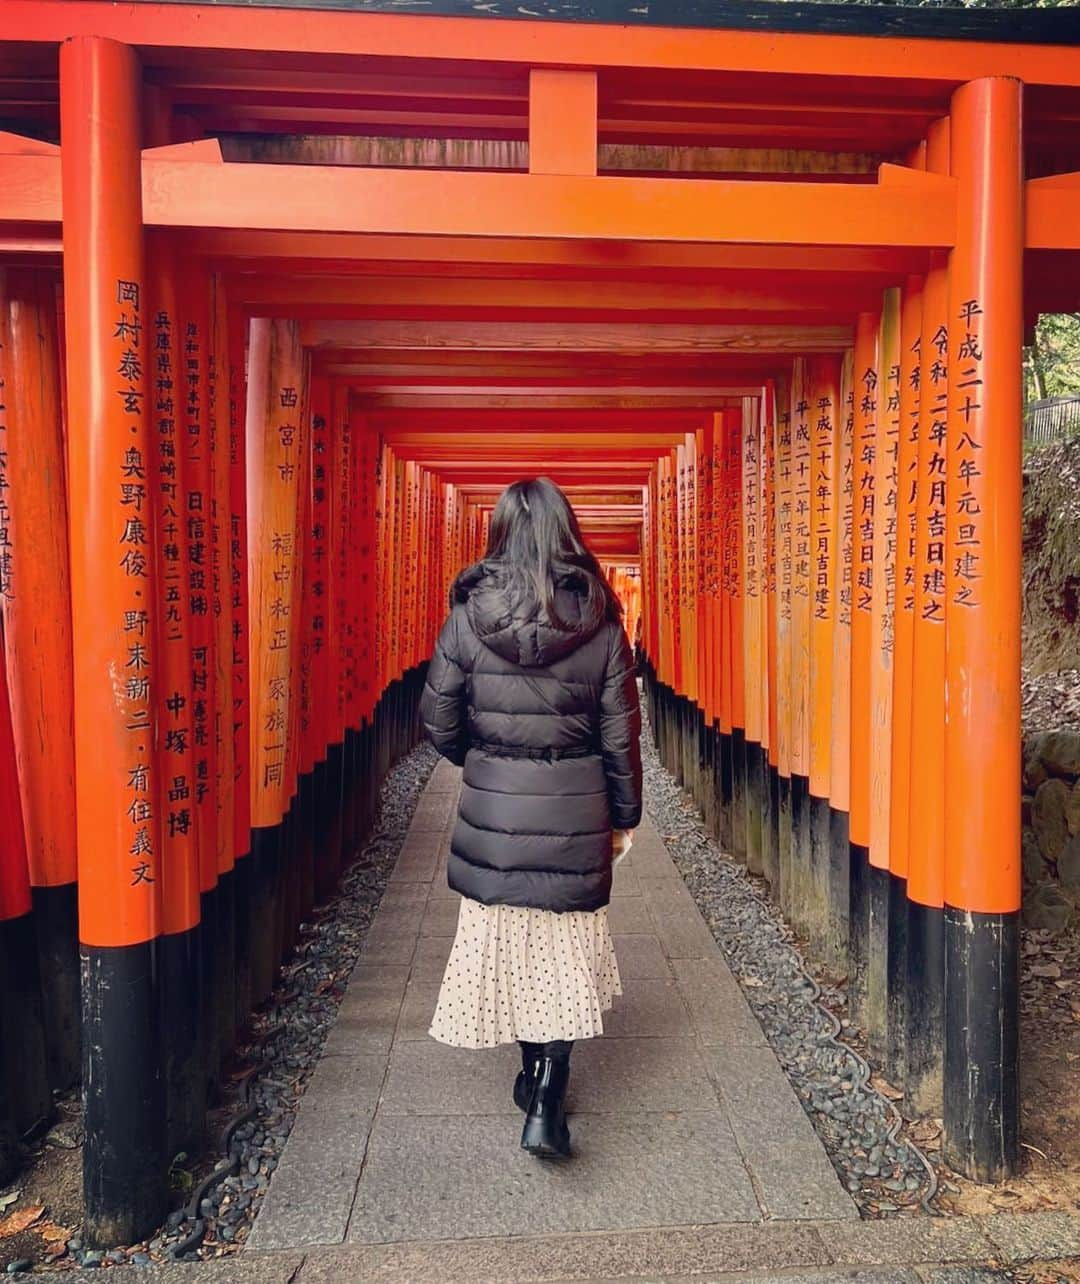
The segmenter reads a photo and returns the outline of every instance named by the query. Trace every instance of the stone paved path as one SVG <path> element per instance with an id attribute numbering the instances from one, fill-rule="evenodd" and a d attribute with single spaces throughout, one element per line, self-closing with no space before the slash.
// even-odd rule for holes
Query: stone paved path
<path id="1" fill-rule="evenodd" d="M 860 1222 L 653 826 L 646 820 L 617 876 L 611 916 L 625 989 L 602 1038 L 575 1049 L 571 1102 L 577 1158 L 566 1166 L 547 1165 L 519 1151 L 521 1116 L 510 1100 L 517 1049 L 466 1052 L 437 1045 L 425 1034 L 454 929 L 457 899 L 445 886 L 445 860 L 460 777 L 445 762 L 436 769 L 416 815 L 245 1252 L 195 1264 L 113 1269 L 112 1284 L 496 1284 L 616 1284 L 1009 1284 L 1003 1266 L 1034 1260 L 1080 1258 L 1080 1214 L 1050 1213 Z"/>
<path id="2" fill-rule="evenodd" d="M 461 773 L 441 762 L 421 802 L 248 1244 L 251 1252 L 322 1246 L 760 1222 L 853 1219 L 856 1213 L 651 821 L 641 824 L 630 856 L 617 869 L 610 918 L 624 989 L 599 1038 L 575 1047 L 568 1100 L 576 1157 L 569 1165 L 548 1165 L 519 1150 L 521 1116 L 509 1094 L 519 1062 L 516 1045 L 480 1051 L 447 1048 L 426 1035 L 455 926 L 460 899 L 446 887 L 445 865 Z"/>

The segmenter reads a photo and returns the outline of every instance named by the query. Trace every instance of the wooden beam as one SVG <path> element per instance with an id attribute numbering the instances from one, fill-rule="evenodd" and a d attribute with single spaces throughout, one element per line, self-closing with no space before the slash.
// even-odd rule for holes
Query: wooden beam
<path id="1" fill-rule="evenodd" d="M 529 81 L 529 172 L 533 174 L 595 176 L 597 169 L 597 78 L 595 70 L 570 70 L 532 68 Z"/>
<path id="2" fill-rule="evenodd" d="M 387 321 L 308 321 L 301 324 L 302 343 L 311 348 L 359 347 L 407 350 L 432 348 L 495 351 L 611 351 L 648 353 L 657 351 L 763 353 L 798 353 L 840 351 L 851 345 L 852 333 L 848 326 L 724 325 L 624 323 L 526 322 L 518 323 Z"/>
<path id="3" fill-rule="evenodd" d="M 5 37 L 10 40 L 56 45 L 74 34 L 100 35 L 141 47 L 150 56 L 160 48 L 230 50 L 286 56 L 290 59 L 400 57 L 405 49 L 411 57 L 518 66 L 685 69 L 780 76 L 816 74 L 937 82 L 944 88 L 983 76 L 1015 76 L 1027 84 L 1080 85 L 1080 66 L 1074 54 L 1075 24 L 1068 9 L 1033 9 L 1020 16 L 1004 11 L 882 10 L 844 6 L 841 19 L 806 5 L 785 14 L 786 6 L 757 6 L 770 14 L 763 30 L 745 30 L 751 17 L 745 0 L 727 7 L 712 3 L 706 16 L 700 5 L 654 9 L 626 0 L 616 24 L 536 18 L 518 4 L 508 6 L 516 21 L 361 11 L 324 1 L 319 7 L 263 8 L 254 16 L 250 4 L 143 4 L 118 6 L 110 0 L 4 0 Z M 457 12 L 497 13 L 503 0 L 487 0 L 481 9 L 459 4 Z M 972 39 L 935 39 L 932 35 L 946 30 Z M 777 35 L 777 27 L 800 25 L 805 29 Z M 881 32 L 891 28 L 904 38 L 884 39 Z M 567 9 L 565 18 L 580 17 L 580 9 Z M 1046 44 L 1028 43 L 1043 31 Z M 655 23 L 667 28 L 658 40 Z"/>

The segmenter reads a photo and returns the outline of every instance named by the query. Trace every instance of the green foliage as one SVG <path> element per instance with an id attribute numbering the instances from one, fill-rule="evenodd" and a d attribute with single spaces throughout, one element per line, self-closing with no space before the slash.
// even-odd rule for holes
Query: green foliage
<path id="1" fill-rule="evenodd" d="M 1025 401 L 1080 393 L 1080 312 L 1042 315 L 1036 327 L 1032 343 L 1024 352 Z"/>

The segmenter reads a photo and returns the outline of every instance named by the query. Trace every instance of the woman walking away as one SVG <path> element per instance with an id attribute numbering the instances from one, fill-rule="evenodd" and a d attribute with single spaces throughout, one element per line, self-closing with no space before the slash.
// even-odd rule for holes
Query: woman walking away
<path id="1" fill-rule="evenodd" d="M 640 715 L 633 659 L 617 599 L 584 542 L 573 510 L 558 486 L 544 478 L 512 483 L 494 506 L 486 557 L 459 575 L 451 591 L 451 612 L 437 641 L 421 703 L 421 717 L 438 752 L 464 768 L 460 806 L 448 862 L 448 885 L 462 895 L 457 929 L 429 1033 L 441 1042 L 472 1049 L 519 1041 L 523 1064 L 512 1091 L 515 1103 L 527 1113 L 520 1145 L 535 1155 L 554 1159 L 571 1153 L 564 1103 L 572 1041 L 602 1034 L 602 1015 L 622 989 L 607 920 L 614 854 L 624 851 L 641 815 Z"/>

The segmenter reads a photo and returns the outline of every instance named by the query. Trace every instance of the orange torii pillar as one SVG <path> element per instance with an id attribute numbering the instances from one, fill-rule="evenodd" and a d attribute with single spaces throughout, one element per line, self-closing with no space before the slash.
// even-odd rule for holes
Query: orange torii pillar
<path id="1" fill-rule="evenodd" d="M 813 452 L 812 434 L 814 419 L 811 406 L 809 376 L 805 357 L 795 359 L 791 388 L 791 503 L 792 523 L 790 708 L 791 712 L 791 798 L 792 868 L 790 910 L 791 921 L 798 931 L 808 934 L 811 879 L 810 803 L 810 616 L 812 545 L 811 510 Z"/>
<path id="2" fill-rule="evenodd" d="M 155 234 L 148 244 L 147 299 L 148 395 L 153 443 L 146 488 L 155 526 L 157 569 L 156 635 L 158 675 L 156 694 L 159 772 L 157 791 L 162 833 L 162 894 L 161 989 L 168 1018 L 162 1028 L 162 1064 L 165 1081 L 167 1154 L 198 1153 L 203 1140 L 208 1083 L 202 1035 L 207 1019 L 203 986 L 203 932 L 200 901 L 199 827 L 196 823 L 190 613 L 186 580 L 184 451 L 182 325 L 177 308 L 173 242 L 165 234 Z"/>
<path id="3" fill-rule="evenodd" d="M 285 820 L 291 803 L 290 732 L 295 722 L 294 621 L 300 607 L 295 595 L 302 572 L 300 477 L 304 436 L 301 411 L 303 364 L 298 328 L 294 322 L 253 319 L 250 324 L 246 425 L 247 519 L 250 599 L 251 673 L 250 764 L 254 918 L 252 948 L 253 998 L 258 1003 L 271 991 L 275 969 L 283 953 L 283 874 L 290 855 L 285 844 Z"/>
<path id="4" fill-rule="evenodd" d="M 22 808 L 25 817 L 34 924 L 45 1005 L 45 1030 L 51 1087 L 64 1090 L 77 1081 L 79 1070 L 79 976 L 77 917 L 70 578 L 55 279 L 53 272 L 9 269 L 0 274 L 0 562 L 0 597 Z M 19 1070 L 20 1092 L 48 1094 L 48 1083 L 35 1083 L 25 1068 Z M 15 1062 L 18 1045 L 4 1059 Z"/>
<path id="5" fill-rule="evenodd" d="M 743 608 L 744 808 L 745 851 L 748 870 L 759 874 L 763 872 L 762 839 L 766 786 L 762 743 L 767 737 L 763 725 L 764 622 L 761 447 L 761 402 L 759 397 L 747 396 L 742 399 L 741 424 L 741 530 Z"/>
<path id="6" fill-rule="evenodd" d="M 769 379 L 763 389 L 761 424 L 762 508 L 764 565 L 762 586 L 765 597 L 764 616 L 764 641 L 765 655 L 762 678 L 764 695 L 763 730 L 766 737 L 763 767 L 766 773 L 762 833 L 762 867 L 773 898 L 779 903 L 780 896 L 779 845 L 779 794 L 778 751 L 779 733 L 776 702 L 777 686 L 777 558 L 776 522 L 777 506 L 776 445 L 777 400 L 775 379 Z"/>
<path id="7" fill-rule="evenodd" d="M 0 805 L 4 823 L 0 828 L 0 974 L 3 978 L 3 1009 L 0 1025 L 0 1180 L 6 1184 L 17 1170 L 22 1158 L 18 1137 L 47 1120 L 53 1108 L 47 1075 L 39 972 L 35 940 L 26 841 L 19 791 L 14 734 L 5 672 L 3 626 L 0 621 Z"/>
<path id="8" fill-rule="evenodd" d="M 75 37 L 60 45 L 64 261 L 71 528 L 81 533 L 71 546 L 80 943 L 82 951 L 85 1241 L 96 1245 L 134 1242 L 160 1222 L 166 1199 L 163 1090 L 160 1068 L 160 828 L 153 712 L 156 654 L 152 627 L 158 613 L 151 513 L 144 497 L 153 453 L 145 374 L 149 324 L 144 287 L 140 149 L 140 71 L 134 49 L 98 37 Z"/>
<path id="9" fill-rule="evenodd" d="M 905 1070 L 906 1014 L 908 983 L 907 937 L 912 706 L 918 694 L 913 686 L 914 574 L 920 389 L 920 365 L 923 277 L 908 276 L 901 293 L 898 375 L 898 434 L 896 446 L 895 523 L 893 582 L 893 645 L 890 806 L 889 819 L 889 911 L 887 955 L 885 1068 L 890 1081 L 902 1084 Z"/>
<path id="10" fill-rule="evenodd" d="M 854 459 L 853 450 L 855 379 L 854 352 L 850 348 L 844 355 L 841 366 L 834 469 L 833 500 L 835 506 L 833 556 L 834 565 L 830 761 L 829 800 L 830 804 L 829 893 L 824 942 L 826 961 L 838 970 L 848 971 L 850 958 L 850 922 L 852 865 L 849 816 L 851 766 L 850 755 L 851 633 L 853 590 Z"/>
<path id="11" fill-rule="evenodd" d="M 924 285 L 920 350 L 920 431 L 918 449 L 912 703 L 907 952 L 908 969 L 904 1089 L 912 1110 L 939 1115 L 942 1109 L 942 1076 L 944 1041 L 944 869 L 945 747 L 944 698 L 945 683 L 948 376 L 948 255 L 937 251 L 932 257 Z"/>
<path id="12" fill-rule="evenodd" d="M 865 1028 L 867 1022 L 868 970 L 870 965 L 869 900 L 871 877 L 869 859 L 870 827 L 870 669 L 874 563 L 874 530 L 876 499 L 875 461 L 878 441 L 879 391 L 878 350 L 878 314 L 861 311 L 856 320 L 854 355 L 852 452 L 853 464 L 852 568 L 851 577 L 852 609 L 850 652 L 850 731 L 849 828 L 851 851 L 849 930 L 849 993 L 853 1019 Z"/>
<path id="13" fill-rule="evenodd" d="M 959 1171 L 989 1182 L 1011 1173 L 1018 1155 L 1018 940 L 1020 897 L 1020 797 L 1016 782 L 1020 728 L 1022 209 L 1021 84 L 1012 78 L 993 77 L 962 85 L 951 103 L 951 168 L 958 181 L 958 227 L 949 267 L 949 347 L 945 807 L 946 1036 L 944 1069 L 945 1155 Z"/>
<path id="14" fill-rule="evenodd" d="M 776 391 L 775 437 L 775 488 L 776 634 L 775 695 L 777 736 L 776 749 L 777 776 L 776 803 L 778 901 L 784 914 L 790 918 L 792 910 L 794 863 L 792 816 L 792 796 L 791 705 L 793 522 L 792 517 L 792 434 L 791 391 L 787 382 L 778 380 Z"/>
<path id="15" fill-rule="evenodd" d="M 810 866 L 808 918 L 811 945 L 818 957 L 835 967 L 841 965 L 846 955 L 840 936 L 845 936 L 849 893 L 849 871 L 846 849 L 840 861 L 834 850 L 830 798 L 832 778 L 832 712 L 834 632 L 836 601 L 837 460 L 842 410 L 840 386 L 840 360 L 834 356 L 818 356 L 808 362 L 808 396 L 811 433 L 810 554 L 808 821 L 810 832 Z"/>

